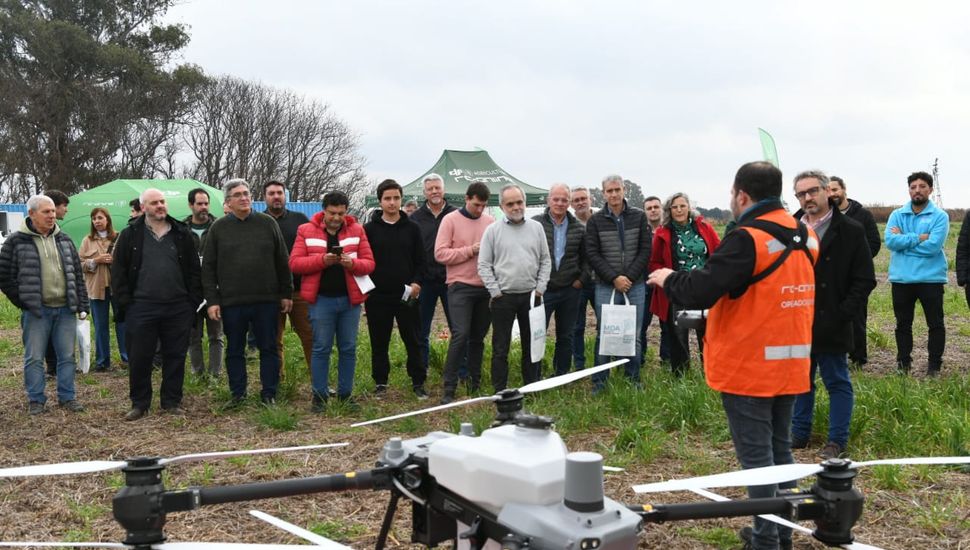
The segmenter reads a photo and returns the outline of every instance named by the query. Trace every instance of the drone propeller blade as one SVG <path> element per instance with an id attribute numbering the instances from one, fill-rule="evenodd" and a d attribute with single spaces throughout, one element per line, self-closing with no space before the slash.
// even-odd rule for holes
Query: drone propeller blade
<path id="1" fill-rule="evenodd" d="M 729 472 L 720 474 L 633 486 L 634 491 L 638 493 L 666 492 L 706 488 L 767 485 L 792 481 L 823 471 L 822 465 L 812 464 L 787 464 Z"/>
<path id="2" fill-rule="evenodd" d="M 57 475 L 68 475 L 100 472 L 122 469 L 127 465 L 127 461 L 82 461 L 78 462 L 49 464 L 6 468 L 0 469 L 0 478 Z M 296 451 L 346 446 L 350 443 L 345 442 L 341 443 L 313 445 L 306 446 L 235 451 L 191 454 L 170 458 L 159 459 L 159 464 L 163 465 L 180 462 L 232 457 L 260 454 Z"/>
<path id="3" fill-rule="evenodd" d="M 523 394 L 547 390 L 570 383 L 603 371 L 611 369 L 622 364 L 627 363 L 630 359 L 623 359 L 597 366 L 591 368 L 537 381 L 524 386 L 517 390 Z"/>
<path id="4" fill-rule="evenodd" d="M 350 547 L 344 545 L 280 519 L 266 513 L 256 510 L 250 510 L 250 514 L 257 518 L 292 534 L 314 543 L 320 547 L 333 550 L 350 550 Z"/>
<path id="5" fill-rule="evenodd" d="M 159 463 L 163 465 L 181 462 L 197 461 L 226 458 L 238 456 L 246 456 L 264 454 L 290 452 L 317 449 L 331 448 L 348 446 L 349 442 L 340 442 L 342 443 L 324 444 L 276 448 L 271 448 L 248 450 L 243 450 L 216 452 L 189 454 L 159 460 Z"/>
<path id="6" fill-rule="evenodd" d="M 80 462 L 49 464 L 6 468 L 0 469 L 0 478 L 13 477 L 43 476 L 50 475 L 66 475 L 98 472 L 122 469 L 127 463 L 124 461 L 84 461 Z"/>
<path id="7" fill-rule="evenodd" d="M 395 415 L 357 423 L 351 425 L 351 427 L 358 427 L 395 420 L 428 413 L 462 406 L 478 402 L 493 401 L 500 399 L 498 396 L 492 395 L 457 401 L 447 404 L 408 412 Z"/>
<path id="8" fill-rule="evenodd" d="M 809 535 L 812 535 L 812 530 L 806 527 L 772 514 L 766 514 L 758 516 Z M 694 493 L 714 501 L 721 502 L 729 501 L 730 499 L 721 495 L 702 489 L 689 489 Z M 840 547 L 850 550 L 883 550 L 881 548 L 856 542 L 848 544 L 844 544 Z"/>
<path id="9" fill-rule="evenodd" d="M 42 547 L 65 548 L 73 547 L 94 548 L 129 548 L 121 543 L 99 542 L 0 542 L 0 547 L 16 547 L 20 548 L 31 547 Z"/>
<path id="10" fill-rule="evenodd" d="M 309 545 L 262 544 L 256 543 L 234 543 L 212 542 L 178 542 L 176 543 L 164 543 L 151 545 L 152 550 L 320 550 L 321 546 Z"/>
<path id="11" fill-rule="evenodd" d="M 852 467 L 859 467 L 879 465 L 937 465 L 960 464 L 970 464 L 970 456 L 963 456 L 961 457 L 927 457 L 907 458 L 885 459 L 857 462 L 852 462 Z"/>

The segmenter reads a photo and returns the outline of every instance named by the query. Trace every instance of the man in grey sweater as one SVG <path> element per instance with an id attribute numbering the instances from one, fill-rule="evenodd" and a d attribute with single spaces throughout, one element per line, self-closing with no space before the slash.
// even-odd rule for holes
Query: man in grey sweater
<path id="1" fill-rule="evenodd" d="M 533 290 L 538 298 L 545 292 L 551 270 L 551 261 L 544 230 L 537 221 L 525 218 L 525 199 L 523 191 L 517 185 L 507 185 L 500 191 L 500 205 L 506 218 L 489 226 L 483 235 L 479 252 L 478 272 L 491 297 L 490 305 L 493 323 L 491 376 L 495 393 L 505 389 L 508 382 L 508 359 L 513 321 L 518 318 L 521 337 L 523 383 L 527 384 L 540 379 L 540 363 L 531 363 L 529 310 L 534 305 L 530 300 Z"/>

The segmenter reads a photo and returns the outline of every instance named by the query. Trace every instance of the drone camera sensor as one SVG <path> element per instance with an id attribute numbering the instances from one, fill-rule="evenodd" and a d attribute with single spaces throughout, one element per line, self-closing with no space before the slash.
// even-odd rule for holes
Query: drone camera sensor
<path id="1" fill-rule="evenodd" d="M 600 547 L 601 543 L 601 540 L 597 538 L 585 538 L 580 543 L 580 548 L 583 550 L 594 550 Z"/>

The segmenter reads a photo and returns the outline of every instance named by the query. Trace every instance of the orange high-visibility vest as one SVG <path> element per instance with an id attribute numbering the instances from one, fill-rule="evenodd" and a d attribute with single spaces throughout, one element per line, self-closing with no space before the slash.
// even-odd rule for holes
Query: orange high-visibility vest
<path id="1" fill-rule="evenodd" d="M 723 295 L 709 311 L 705 340 L 704 359 L 705 374 L 708 385 L 716 391 L 746 396 L 765 397 L 805 393 L 810 389 L 809 379 L 815 292 L 814 262 L 817 258 L 819 247 L 817 236 L 810 229 L 807 247 L 811 254 L 811 259 L 801 250 L 793 250 L 783 263 L 768 276 L 750 286 L 740 297 L 733 299 L 728 295 Z M 753 277 L 770 267 L 787 246 L 765 231 L 740 225 L 736 230 L 746 230 L 753 238 L 756 256 Z M 790 229 L 797 228 L 797 221 L 783 209 L 777 209 L 756 218 Z"/>

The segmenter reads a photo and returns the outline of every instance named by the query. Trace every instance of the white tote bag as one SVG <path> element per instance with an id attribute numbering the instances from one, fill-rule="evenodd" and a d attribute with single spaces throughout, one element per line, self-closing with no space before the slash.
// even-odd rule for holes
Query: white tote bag
<path id="1" fill-rule="evenodd" d="M 541 296 L 538 305 L 535 305 L 536 299 L 536 295 L 534 291 L 530 294 L 530 301 L 529 320 L 531 332 L 530 350 L 532 363 L 540 362 L 543 358 L 545 354 L 546 330 L 546 317 L 545 308 Z"/>
<path id="2" fill-rule="evenodd" d="M 76 331 L 76 336 L 79 354 L 77 368 L 83 373 L 88 373 L 90 368 L 91 350 L 90 319 L 86 318 L 77 320 Z"/>
<path id="3" fill-rule="evenodd" d="M 609 303 L 601 305 L 600 324 L 600 344 L 598 354 L 604 356 L 633 357 L 636 352 L 636 317 L 637 313 L 635 305 L 631 305 L 626 294 L 622 293 L 626 305 L 613 305 L 616 291 L 612 291 Z"/>

